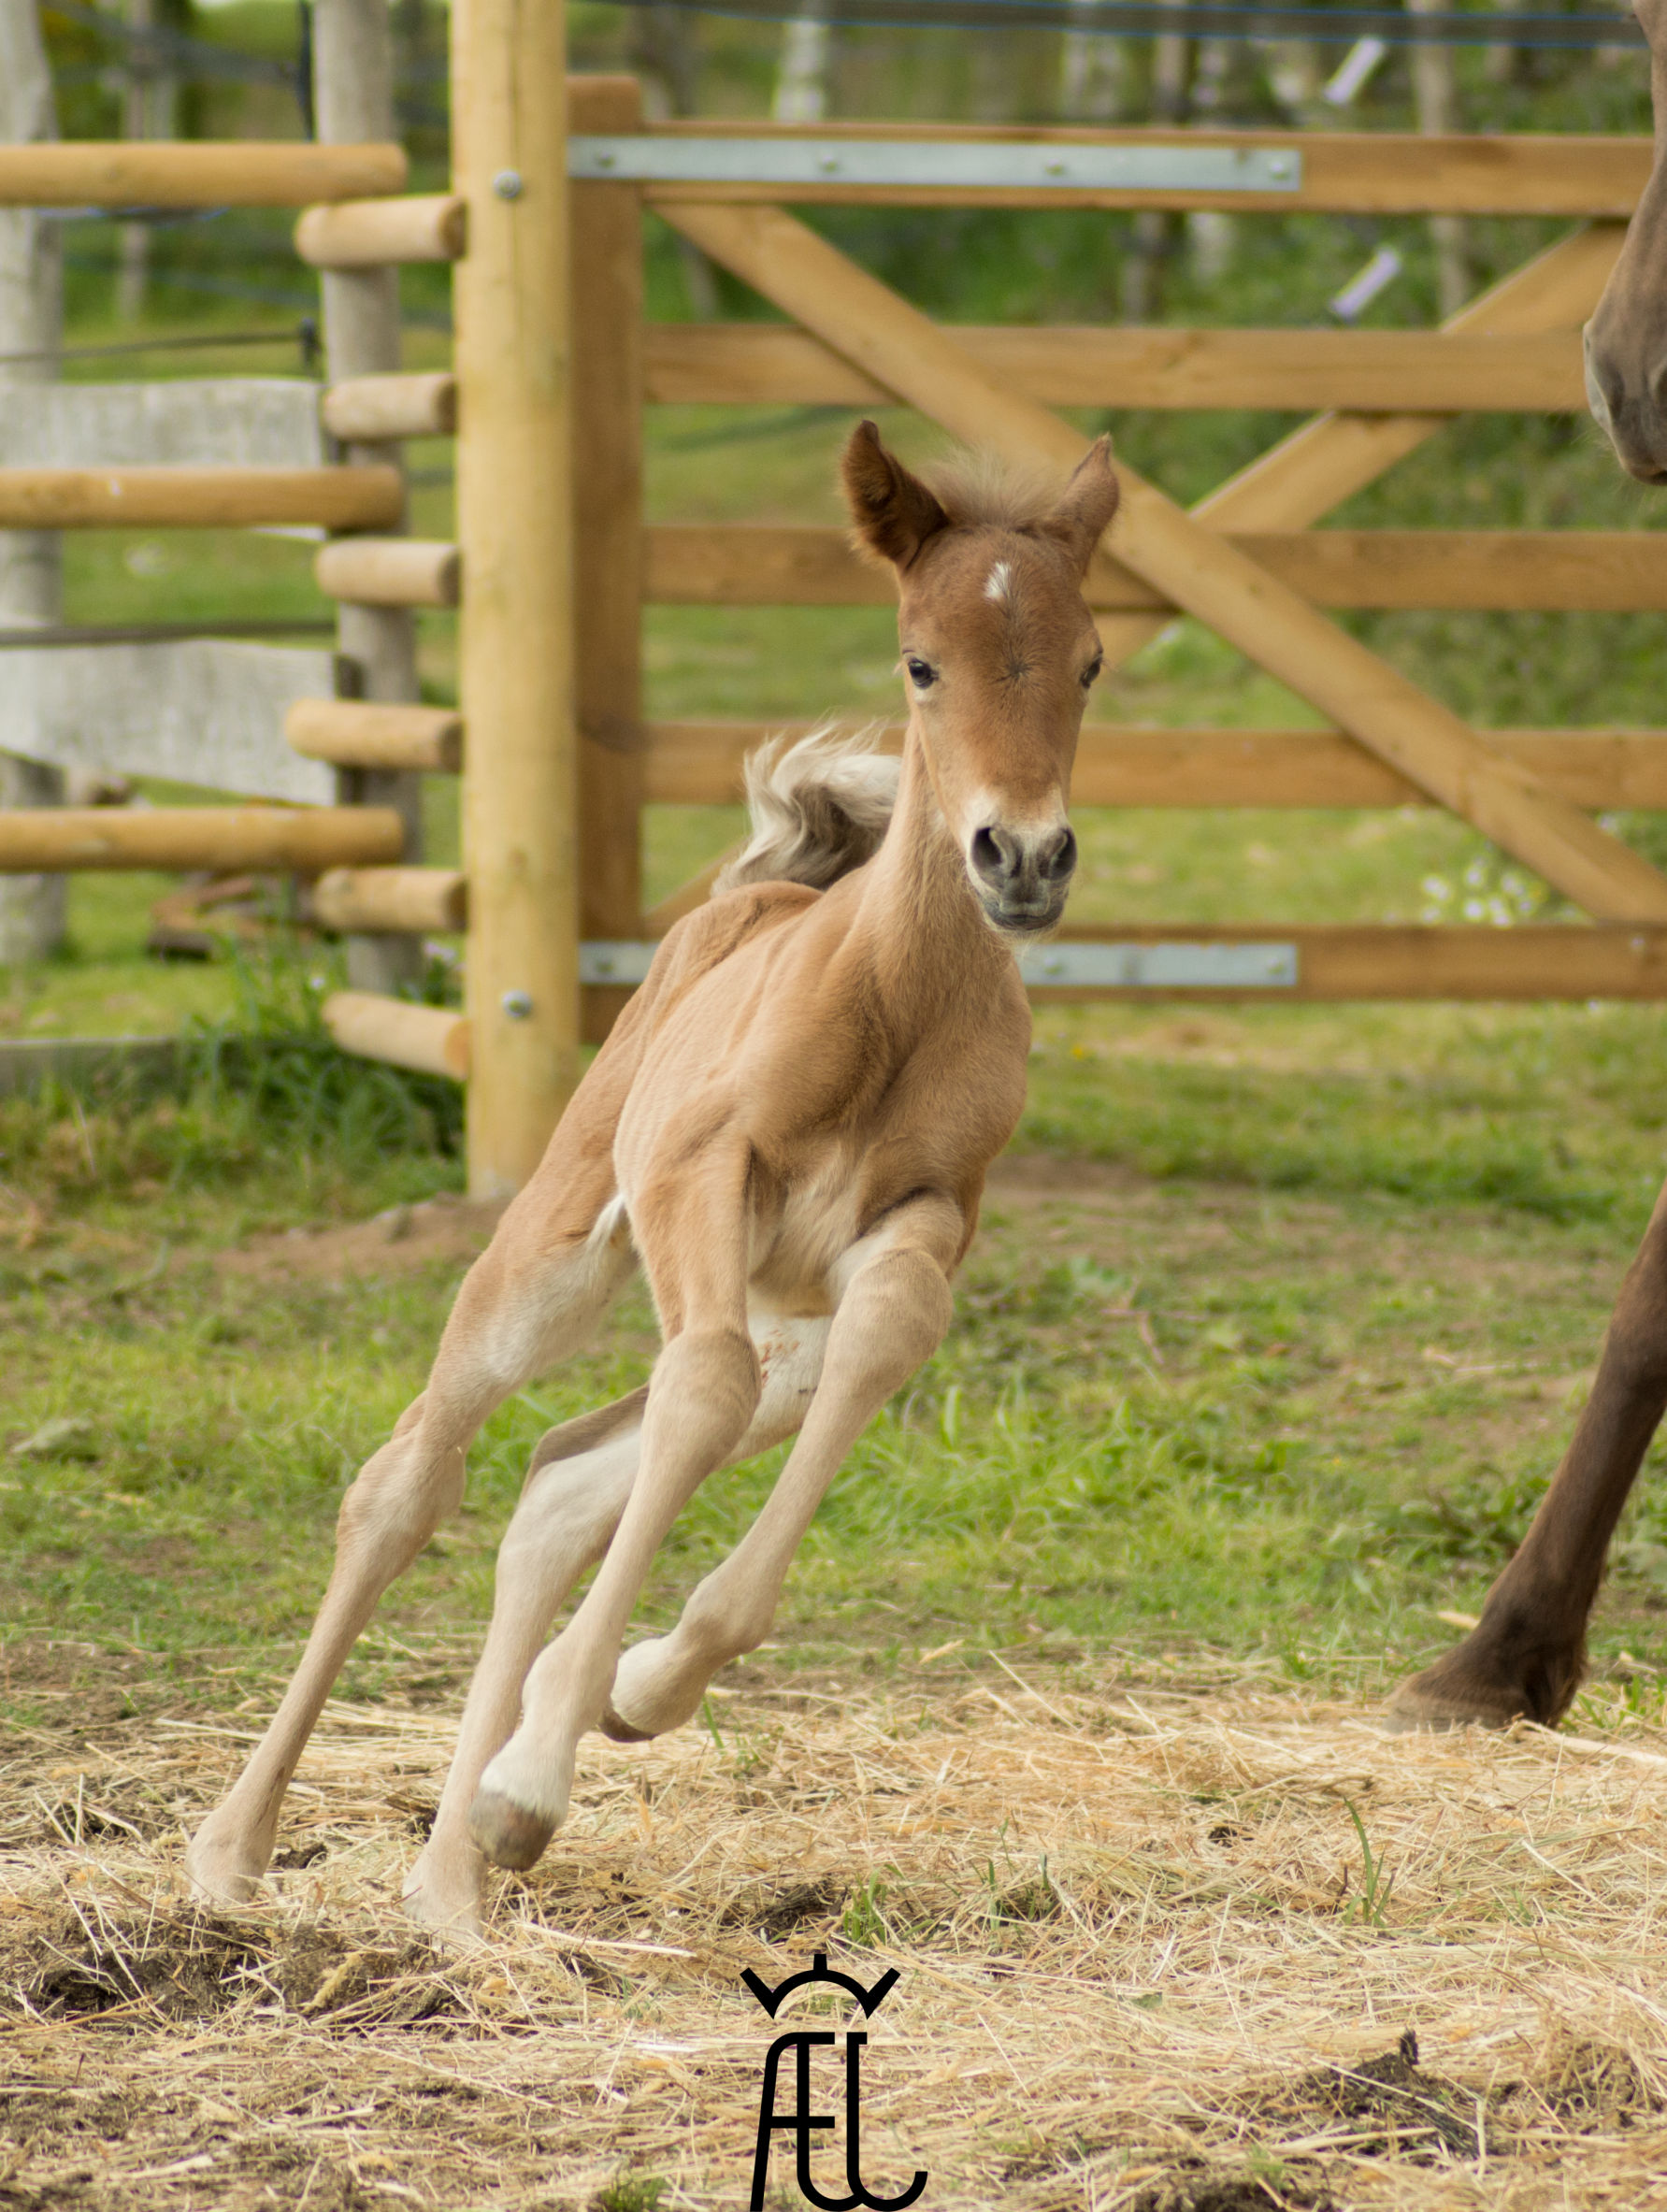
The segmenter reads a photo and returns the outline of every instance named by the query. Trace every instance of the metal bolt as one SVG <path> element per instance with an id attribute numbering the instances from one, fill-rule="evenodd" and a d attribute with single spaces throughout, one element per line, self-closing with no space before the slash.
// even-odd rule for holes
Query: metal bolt
<path id="1" fill-rule="evenodd" d="M 1045 165 L 1045 173 L 1051 176 L 1062 176 L 1066 174 L 1066 165 L 1063 161 L 1052 160 Z"/>
<path id="2" fill-rule="evenodd" d="M 835 157 L 822 157 L 817 164 L 819 167 L 825 174 L 833 174 L 837 173 L 841 165 L 839 159 Z"/>
<path id="3" fill-rule="evenodd" d="M 510 989 L 502 995 L 501 1003 L 504 1013 L 509 1019 L 518 1021 L 529 1018 L 533 1012 L 534 1004 L 532 994 L 523 989 Z"/>
<path id="4" fill-rule="evenodd" d="M 513 168 L 501 170 L 493 178 L 492 188 L 496 195 L 506 201 L 512 201 L 520 197 L 524 188 L 521 173 Z"/>
<path id="5" fill-rule="evenodd" d="M 601 168 L 611 168 L 614 166 L 616 158 L 611 151 L 602 151 L 596 155 L 596 159 L 597 166 Z"/>

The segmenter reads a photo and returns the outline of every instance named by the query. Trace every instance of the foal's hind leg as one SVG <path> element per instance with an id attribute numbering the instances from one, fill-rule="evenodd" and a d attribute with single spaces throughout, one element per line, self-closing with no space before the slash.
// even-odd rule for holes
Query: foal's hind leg
<path id="1" fill-rule="evenodd" d="M 198 1893 L 223 1903 L 247 1900 L 269 1861 L 284 1792 L 331 1686 L 381 1597 L 462 1500 L 467 1447 L 489 1413 L 517 1387 L 583 1342 L 634 1268 L 623 1218 L 605 1204 L 612 1175 L 605 1155 L 593 1168 L 582 1163 L 562 1218 L 552 1223 L 549 1197 L 536 1181 L 507 1214 L 491 1247 L 467 1276 L 448 1322 L 427 1388 L 401 1416 L 390 1440 L 369 1459 L 342 1501 L 335 1566 L 306 1649 L 276 1715 L 230 1794 L 200 1827 L 187 1853 L 187 1869 Z"/>

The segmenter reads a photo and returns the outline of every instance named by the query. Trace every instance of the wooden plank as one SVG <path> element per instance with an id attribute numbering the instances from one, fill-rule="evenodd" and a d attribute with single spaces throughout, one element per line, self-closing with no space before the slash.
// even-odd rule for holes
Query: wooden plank
<path id="1" fill-rule="evenodd" d="M 890 577 L 860 562 L 851 551 L 843 532 L 831 527 L 737 524 L 733 525 L 653 525 L 639 533 L 645 547 L 644 597 L 652 604 L 740 605 L 895 605 L 896 588 Z"/>
<path id="2" fill-rule="evenodd" d="M 1227 541 L 1313 604 L 1334 609 L 1667 611 L 1667 532 L 1322 531 L 1271 534 L 1227 533 Z M 646 596 L 651 603 L 712 605 L 886 605 L 895 596 L 890 581 L 854 556 L 844 532 L 828 526 L 654 525 L 644 533 L 647 550 Z M 1153 588 L 1107 557 L 1098 563 L 1089 597 L 1096 610 L 1175 611 Z"/>
<path id="3" fill-rule="evenodd" d="M 1367 485 L 1444 427 L 1448 417 L 1437 411 L 1403 411 L 1387 415 L 1327 414 L 1286 438 L 1196 506 L 1194 513 L 1218 529 L 1270 530 L 1306 527 Z M 1625 233 L 1619 224 L 1602 223 L 1561 240 L 1493 287 L 1443 326 L 1441 338 L 1516 337 L 1579 329 L 1592 312 L 1618 256 Z"/>
<path id="4" fill-rule="evenodd" d="M 108 468 L 165 466 L 305 469 L 322 467 L 324 456 L 318 418 L 317 386 L 309 378 L 193 378 L 146 382 L 7 383 L 6 406 L 0 412 L 0 468 Z"/>
<path id="5" fill-rule="evenodd" d="M 404 845 L 403 824 L 394 811 L 381 809 L 183 808 L 139 810 L 107 808 L 0 810 L 0 872 L 138 869 L 273 870 L 315 873 L 338 866 L 397 860 Z"/>
<path id="6" fill-rule="evenodd" d="M 424 436 L 453 435 L 456 428 L 456 380 L 450 372 L 377 373 L 344 378 L 325 388 L 319 409 L 323 427 L 338 439 L 373 442 Z"/>
<path id="7" fill-rule="evenodd" d="M 457 606 L 461 588 L 461 549 L 453 542 L 397 538 L 347 538 L 322 547 L 314 560 L 314 577 L 321 591 L 337 599 L 378 607 Z"/>
<path id="8" fill-rule="evenodd" d="M 305 524 L 349 529 L 385 527 L 398 520 L 403 509 L 403 486 L 398 471 L 381 467 L 297 468 L 193 467 L 0 468 L 0 528 L 168 527 L 232 527 Z"/>
<path id="9" fill-rule="evenodd" d="M 313 918 L 326 929 L 348 932 L 459 932 L 467 926 L 467 883 L 461 870 L 438 868 L 392 866 L 331 869 L 314 885 L 310 900 Z"/>
<path id="10" fill-rule="evenodd" d="M 1213 628 L 1401 773 L 1601 920 L 1667 920 L 1667 880 L 1624 844 L 1556 798 L 1516 764 L 1501 760 L 1459 718 L 1119 462 L 1122 502 L 1114 529 L 1117 558 L 1159 592 Z M 1015 464 L 1069 469 L 1085 451 L 1080 432 L 1033 402 L 1007 391 L 923 315 L 797 221 L 775 208 L 681 207 L 664 209 L 673 225 L 905 400 L 969 443 L 983 443 Z"/>
<path id="11" fill-rule="evenodd" d="M 338 1048 L 347 1054 L 463 1082 L 470 1070 L 470 1029 L 467 1020 L 454 1011 L 418 1004 L 368 991 L 341 991 L 325 998 L 322 1010 L 323 1021 Z"/>
<path id="12" fill-rule="evenodd" d="M 347 768 L 457 774 L 462 768 L 463 727 L 461 716 L 454 711 L 411 703 L 387 703 L 308 697 L 295 701 L 282 719 L 285 743 L 310 759 Z"/>
<path id="13" fill-rule="evenodd" d="M 1084 727 L 1072 781 L 1073 807 L 1347 809 L 1432 805 L 1430 797 L 1340 732 L 1306 729 L 1169 728 L 1088 722 Z M 1667 810 L 1667 732 L 1491 730 L 1487 740 L 1500 754 L 1534 773 L 1565 803 L 1584 808 Z M 747 722 L 651 722 L 645 725 L 645 799 L 651 804 L 738 804 L 742 797 L 741 766 L 748 753 L 771 736 L 806 734 L 815 725 Z M 877 736 L 884 751 L 901 752 L 902 725 L 890 725 Z"/>
<path id="14" fill-rule="evenodd" d="M 1459 337 L 1423 331 L 950 326 L 950 335 L 995 376 L 1044 404 L 1195 410 L 1212 409 L 1405 410 L 1410 396 L 1432 411 L 1586 412 L 1582 352 L 1577 331 Z M 645 396 L 652 402 L 877 406 L 889 395 L 805 331 L 768 323 L 649 323 L 645 333 Z"/>
<path id="15" fill-rule="evenodd" d="M 580 1072 L 578 768 L 572 616 L 574 582 L 569 215 L 566 166 L 565 12 L 559 4 L 528 8 L 518 0 L 455 0 L 452 11 L 452 123 L 456 191 L 468 202 L 469 252 L 454 270 L 455 356 L 462 432 L 457 448 L 457 512 L 467 589 L 459 629 L 460 703 L 470 736 L 464 792 L 464 844 L 472 897 L 467 984 L 473 1070 L 467 1110 L 468 1187 L 481 1199 L 510 1195 L 532 1175 Z M 520 180 L 513 198 L 493 189 L 506 170 Z"/>
<path id="16" fill-rule="evenodd" d="M 454 194 L 348 201 L 308 208 L 295 225 L 294 245 L 298 258 L 315 267 L 336 269 L 366 268 L 391 265 L 456 261 L 465 253 L 467 243 L 467 208 Z"/>
<path id="17" fill-rule="evenodd" d="M 1439 412 L 1387 413 L 1329 412 L 1320 415 L 1278 443 L 1192 509 L 1194 516 L 1215 528 L 1267 531 L 1306 528 L 1422 445 L 1452 418 Z M 1504 279 L 1443 325 L 1441 338 L 1526 335 L 1579 328 L 1593 310 L 1617 258 L 1626 231 L 1619 224 L 1602 223 L 1561 240 Z M 1107 668 L 1117 668 L 1157 635 L 1164 619 L 1131 615 L 1101 623 Z"/>
<path id="18" fill-rule="evenodd" d="M 581 741 L 579 763 L 581 926 L 583 937 L 619 941 L 638 936 L 640 917 L 641 703 L 642 507 L 642 214 L 639 190 L 631 184 L 584 182 L 572 185 L 572 230 L 574 530 L 584 555 L 575 570 L 575 686 Z M 586 1041 L 600 1041 L 629 994 L 611 987 L 584 993 L 583 1022 Z M 640 94 L 634 79 L 616 80 L 604 128 L 629 132 L 640 122 Z M 591 114 L 602 104 L 592 92 Z"/>
<path id="19" fill-rule="evenodd" d="M 403 192 L 407 176 L 406 153 L 398 144 L 329 145 L 241 141 L 221 143 L 71 141 L 0 148 L 0 205 L 189 208 L 242 207 L 305 207 L 309 203 Z"/>
<path id="20" fill-rule="evenodd" d="M 7 654 L 0 686 L 0 750 L 65 768 L 156 777 L 218 791 L 306 804 L 327 804 L 335 795 L 334 777 L 320 762 L 301 757 L 281 740 L 282 719 L 296 700 L 334 689 L 335 656 L 318 650 L 199 639 L 174 642 L 20 649 Z"/>
<path id="21" fill-rule="evenodd" d="M 1086 189 L 1054 184 L 1004 188 L 865 186 L 831 180 L 784 190 L 779 183 L 654 184 L 645 191 L 650 206 L 796 204 L 1224 209 L 1235 212 L 1387 214 L 1456 213 L 1628 219 L 1651 172 L 1651 143 L 1647 137 L 1537 134 L 1425 136 L 1411 133 L 1269 132 L 1188 128 L 1184 136 L 1187 148 L 1286 149 L 1301 155 L 1303 175 L 1297 190 L 1198 192 Z M 1169 130 L 1049 130 L 1027 127 L 817 123 L 817 136 L 856 140 L 1174 146 L 1178 133 Z M 756 120 L 733 122 L 688 122 L 655 124 L 656 136 L 758 138 L 775 135 Z"/>
<path id="22" fill-rule="evenodd" d="M 1170 923 L 1071 927 L 1060 942 L 1223 943 L 1274 941 L 1297 946 L 1298 981 L 1294 987 L 1251 991 L 1172 990 L 1165 998 L 1227 1002 L 1408 1000 L 1667 999 L 1667 928 L 1660 926 L 1525 926 L 1510 928 L 1387 925 L 1288 926 L 1277 923 L 1230 927 L 1196 927 Z M 1052 989 L 1033 984 L 1030 996 L 1041 1003 L 1119 999 L 1149 1004 L 1157 994 L 1150 988 Z"/>

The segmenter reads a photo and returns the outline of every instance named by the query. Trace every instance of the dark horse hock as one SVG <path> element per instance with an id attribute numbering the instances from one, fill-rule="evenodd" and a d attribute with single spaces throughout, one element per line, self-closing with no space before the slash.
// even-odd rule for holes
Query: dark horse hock
<path id="1" fill-rule="evenodd" d="M 1594 1387 L 1565 1457 L 1522 1545 L 1489 1593 L 1478 1627 L 1442 1659 L 1403 1685 L 1392 1702 L 1391 1716 L 1405 1726 L 1502 1725 L 1520 1716 L 1551 1725 L 1566 1712 L 1585 1673 L 1587 1625 L 1615 1527 L 1667 1403 L 1667 1195 L 1664 1188 L 1614 1310 Z M 1651 50 L 1657 150 L 1653 173 L 1633 216 L 1624 249 L 1587 331 L 1587 380 L 1591 409 L 1627 471 L 1644 481 L 1667 485 L 1667 0 L 1633 0 Z"/>

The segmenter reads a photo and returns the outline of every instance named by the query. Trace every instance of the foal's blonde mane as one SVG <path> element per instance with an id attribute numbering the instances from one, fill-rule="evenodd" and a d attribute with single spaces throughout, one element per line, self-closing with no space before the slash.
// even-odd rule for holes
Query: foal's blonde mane
<path id="1" fill-rule="evenodd" d="M 822 890 L 870 859 L 884 839 L 895 805 L 900 765 L 897 757 L 877 749 L 884 723 L 846 731 L 830 722 L 795 741 L 783 734 L 748 754 L 743 774 L 753 833 L 740 853 L 718 874 L 713 889 L 722 891 L 751 883 L 789 881 Z"/>

